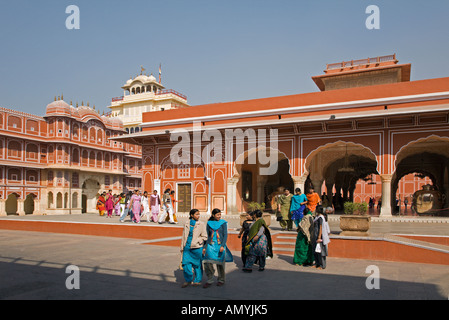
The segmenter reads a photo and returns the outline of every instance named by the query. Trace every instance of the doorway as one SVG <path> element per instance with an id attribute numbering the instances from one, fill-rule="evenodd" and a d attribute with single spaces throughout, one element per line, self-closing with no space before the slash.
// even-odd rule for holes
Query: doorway
<path id="1" fill-rule="evenodd" d="M 178 191 L 177 199 L 178 201 L 178 208 L 177 212 L 190 212 L 191 208 L 191 184 L 179 184 L 177 185 Z"/>

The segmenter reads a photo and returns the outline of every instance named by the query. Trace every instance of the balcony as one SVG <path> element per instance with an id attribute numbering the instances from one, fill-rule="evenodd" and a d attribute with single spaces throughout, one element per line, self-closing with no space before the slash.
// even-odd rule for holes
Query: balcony
<path id="1" fill-rule="evenodd" d="M 163 90 L 157 91 L 156 93 L 150 92 L 144 92 L 118 97 L 112 98 L 112 103 L 117 103 L 122 101 L 131 99 L 134 100 L 139 100 L 143 98 L 160 97 L 164 96 L 165 95 L 169 95 L 167 96 L 173 95 L 184 100 L 187 100 L 187 96 L 176 91 L 172 89 L 165 89 Z"/>
<path id="2" fill-rule="evenodd" d="M 331 71 L 335 71 L 339 68 L 341 72 L 344 69 L 357 69 L 361 67 L 366 67 L 373 64 L 378 67 L 381 64 L 393 64 L 397 63 L 396 54 L 391 55 L 381 56 L 372 58 L 362 59 L 357 60 L 345 61 L 338 63 L 327 64 L 325 72 Z"/>

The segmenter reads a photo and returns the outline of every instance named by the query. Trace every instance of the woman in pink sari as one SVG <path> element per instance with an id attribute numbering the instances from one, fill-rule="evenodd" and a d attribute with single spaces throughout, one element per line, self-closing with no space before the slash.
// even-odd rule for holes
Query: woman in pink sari
<path id="1" fill-rule="evenodd" d="M 107 215 L 108 218 L 112 218 L 112 213 L 114 209 L 114 203 L 113 199 L 112 190 L 109 190 L 109 192 L 106 197 L 106 201 L 105 206 L 106 207 Z"/>
<path id="2" fill-rule="evenodd" d="M 133 222 L 138 223 L 140 223 L 141 205 L 141 197 L 138 190 L 135 190 L 135 191 L 132 197 L 131 197 L 129 206 L 131 209 L 133 213 Z"/>
<path id="3" fill-rule="evenodd" d="M 157 190 L 154 190 L 153 194 L 150 197 L 150 205 L 152 217 L 153 222 L 157 222 L 159 213 L 160 213 L 160 209 L 161 201 L 159 195 L 157 194 Z"/>

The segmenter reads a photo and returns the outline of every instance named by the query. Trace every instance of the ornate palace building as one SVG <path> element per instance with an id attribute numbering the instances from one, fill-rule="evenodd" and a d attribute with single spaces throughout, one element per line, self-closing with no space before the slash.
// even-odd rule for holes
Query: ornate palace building
<path id="1" fill-rule="evenodd" d="M 126 133 L 120 119 L 101 116 L 92 108 L 83 105 L 75 107 L 56 97 L 55 101 L 49 104 L 43 117 L 3 108 L 0 108 L 0 214 L 72 214 L 86 212 L 96 212 L 96 199 L 99 192 L 111 189 L 116 193 L 141 187 L 141 147 L 131 144 L 113 141 L 109 139 Z"/>
<path id="2" fill-rule="evenodd" d="M 299 187 L 305 192 L 312 184 L 317 192 L 326 192 L 331 197 L 348 200 L 375 195 L 382 198 L 381 216 L 394 214 L 399 182 L 406 176 L 426 176 L 445 198 L 444 207 L 449 199 L 449 78 L 442 78 L 410 81 L 411 64 L 400 64 L 394 55 L 349 61 L 327 65 L 323 75 L 311 77 L 320 90 L 316 92 L 225 103 L 220 103 L 142 113 L 141 132 L 114 138 L 115 141 L 139 144 L 143 149 L 142 183 L 145 190 L 172 188 L 178 192 L 178 213 L 194 208 L 207 212 L 216 207 L 229 214 L 240 212 L 246 203 L 253 201 L 269 203 L 271 196 L 279 186 L 294 188 Z"/>
<path id="3" fill-rule="evenodd" d="M 188 107 L 186 96 L 172 89 L 166 89 L 161 83 L 161 77 L 158 82 L 153 75 L 149 75 L 141 74 L 128 80 L 123 87 L 123 96 L 112 99 L 111 105 L 108 107 L 111 109 L 110 116 L 119 118 L 123 123 L 125 130 L 129 133 L 139 132 L 142 121 L 142 114 L 146 112 L 159 111 Z"/>

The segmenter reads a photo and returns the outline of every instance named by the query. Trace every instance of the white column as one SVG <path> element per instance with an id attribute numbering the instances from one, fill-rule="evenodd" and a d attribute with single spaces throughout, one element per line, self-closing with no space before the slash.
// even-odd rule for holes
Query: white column
<path id="1" fill-rule="evenodd" d="M 34 200 L 33 198 L 34 204 L 34 209 L 33 214 L 35 215 L 39 215 L 40 213 L 40 201 L 37 196 Z"/>
<path id="2" fill-rule="evenodd" d="M 302 193 L 305 193 L 305 181 L 307 180 L 307 176 L 292 176 L 292 177 L 294 184 L 294 189 L 299 188 L 300 188 Z M 292 193 L 294 193 L 294 190 L 292 190 Z"/>
<path id="3" fill-rule="evenodd" d="M 4 216 L 8 215 L 6 213 L 6 200 L 4 199 L 0 199 L 0 216 Z"/>
<path id="4" fill-rule="evenodd" d="M 17 211 L 18 215 L 25 215 L 24 206 L 24 200 L 22 199 L 18 199 L 17 202 Z"/>
<path id="5" fill-rule="evenodd" d="M 236 200 L 237 202 L 237 184 L 239 180 L 239 178 L 229 178 L 227 182 L 227 214 L 237 214 L 238 212 L 237 205 Z"/>
<path id="6" fill-rule="evenodd" d="M 380 176 L 382 184 L 382 203 L 380 215 L 382 217 L 391 217 L 392 215 L 391 200 L 391 185 L 392 175 L 390 174 L 384 174 Z"/>

